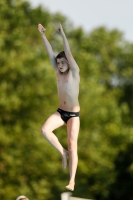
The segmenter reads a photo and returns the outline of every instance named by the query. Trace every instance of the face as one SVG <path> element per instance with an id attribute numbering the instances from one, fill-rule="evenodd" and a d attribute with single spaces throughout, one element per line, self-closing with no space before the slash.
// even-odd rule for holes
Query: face
<path id="1" fill-rule="evenodd" d="M 65 72 L 69 69 L 69 65 L 68 61 L 64 58 L 59 58 L 61 59 L 57 58 L 57 66 L 60 72 L 64 73 Z"/>

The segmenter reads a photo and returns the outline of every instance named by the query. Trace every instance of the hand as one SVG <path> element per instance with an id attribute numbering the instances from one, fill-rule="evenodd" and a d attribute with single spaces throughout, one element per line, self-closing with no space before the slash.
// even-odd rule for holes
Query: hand
<path id="1" fill-rule="evenodd" d="M 64 34 L 64 32 L 61 24 L 59 22 L 59 26 L 58 30 L 59 34 L 62 34 L 60 35 Z"/>
<path id="2" fill-rule="evenodd" d="M 41 34 L 42 34 L 47 30 L 40 24 L 38 24 L 38 29 Z"/>

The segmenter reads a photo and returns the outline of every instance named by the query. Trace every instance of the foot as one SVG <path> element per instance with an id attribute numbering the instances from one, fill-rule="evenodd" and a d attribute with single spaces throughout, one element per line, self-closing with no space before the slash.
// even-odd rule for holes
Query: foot
<path id="1" fill-rule="evenodd" d="M 62 157 L 62 165 L 63 169 L 66 169 L 67 164 L 68 152 L 69 151 L 64 150 Z"/>
<path id="2" fill-rule="evenodd" d="M 66 189 L 71 190 L 69 191 L 74 191 L 74 187 L 75 183 L 73 182 L 69 183 L 66 187 Z"/>

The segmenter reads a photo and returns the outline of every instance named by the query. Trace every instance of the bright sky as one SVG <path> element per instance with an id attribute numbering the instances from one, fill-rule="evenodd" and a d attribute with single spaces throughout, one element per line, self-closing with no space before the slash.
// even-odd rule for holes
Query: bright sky
<path id="1" fill-rule="evenodd" d="M 75 27 L 82 26 L 83 29 L 88 32 L 100 26 L 105 26 L 110 29 L 116 28 L 120 31 L 124 33 L 124 38 L 131 42 L 133 42 L 133 0 L 28 0 L 31 4 L 31 5 L 35 7 L 41 4 L 42 5 L 48 9 L 51 13 L 60 12 L 64 15 L 69 18 L 69 20 L 73 23 Z"/>

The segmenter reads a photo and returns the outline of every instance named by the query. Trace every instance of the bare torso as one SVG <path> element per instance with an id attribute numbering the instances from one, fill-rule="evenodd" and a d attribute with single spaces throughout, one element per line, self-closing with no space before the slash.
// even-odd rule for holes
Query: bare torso
<path id="1" fill-rule="evenodd" d="M 57 87 L 59 99 L 59 108 L 60 108 L 67 111 L 72 112 L 79 112 L 80 108 L 78 99 L 79 91 L 79 84 L 80 80 L 79 73 L 73 74 L 74 73 L 70 70 L 69 69 L 68 73 L 64 74 L 61 73 L 57 70 L 56 74 L 57 78 Z"/>

